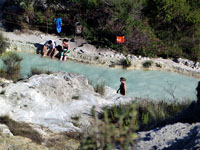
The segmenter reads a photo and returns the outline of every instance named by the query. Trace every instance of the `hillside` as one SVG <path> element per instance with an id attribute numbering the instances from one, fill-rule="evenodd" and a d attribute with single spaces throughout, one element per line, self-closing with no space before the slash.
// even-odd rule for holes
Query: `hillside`
<path id="1" fill-rule="evenodd" d="M 36 29 L 50 33 L 56 33 L 56 29 L 54 19 L 60 17 L 63 21 L 62 31 L 60 36 L 74 36 L 74 25 L 77 21 L 81 23 L 83 27 L 83 31 L 82 36 L 97 47 L 108 47 L 124 53 L 124 54 L 131 53 L 137 55 L 152 57 L 184 57 L 196 61 L 200 61 L 200 5 L 200 1 L 196 0 L 191 1 L 187 0 L 180 0 L 176 1 L 170 0 L 123 0 L 125 1 L 117 0 L 11 0 L 7 0 L 3 8 L 3 22 L 7 30 L 23 29 Z M 116 38 L 118 36 L 125 36 L 126 44 L 116 44 Z"/>

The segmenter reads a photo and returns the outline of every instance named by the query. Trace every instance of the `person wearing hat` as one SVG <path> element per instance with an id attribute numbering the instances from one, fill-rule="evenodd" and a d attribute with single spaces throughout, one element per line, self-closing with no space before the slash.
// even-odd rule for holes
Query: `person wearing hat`
<path id="1" fill-rule="evenodd" d="M 117 92 L 118 94 L 119 90 L 121 95 L 126 95 L 126 79 L 123 77 L 121 77 L 120 80 L 121 83 L 119 89 L 118 88 Z"/>

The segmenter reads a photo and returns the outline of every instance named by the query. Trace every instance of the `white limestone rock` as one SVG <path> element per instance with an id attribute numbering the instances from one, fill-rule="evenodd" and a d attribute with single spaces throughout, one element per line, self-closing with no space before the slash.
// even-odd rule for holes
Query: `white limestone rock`
<path id="1" fill-rule="evenodd" d="M 163 149 L 172 150 L 178 150 L 183 149 L 188 150 L 199 149 L 200 147 L 200 123 L 198 123 L 190 125 L 191 124 L 175 123 L 177 124 L 170 125 L 160 128 L 156 128 L 156 129 L 145 132 L 140 132 L 138 133 L 139 137 L 136 147 L 137 150 L 155 150 L 153 149 L 160 150 L 165 150 Z"/>
<path id="2" fill-rule="evenodd" d="M 53 135 L 51 134 L 58 134 L 66 132 L 81 132 L 81 126 L 89 126 L 90 124 L 89 118 L 90 118 L 91 109 L 94 105 L 99 110 L 103 107 L 108 105 L 112 105 L 131 101 L 131 99 L 127 97 L 116 94 L 116 91 L 108 87 L 105 88 L 105 96 L 102 96 L 94 91 L 93 87 L 89 84 L 87 79 L 83 75 L 60 72 L 49 75 L 45 74 L 39 75 L 35 75 L 28 79 L 20 81 L 16 83 L 11 83 L 2 88 L 5 92 L 0 95 L 0 117 L 9 116 L 13 120 L 19 123 L 25 123 L 29 125 L 33 130 L 37 132 L 43 137 L 48 137 Z M 78 124 L 81 124 L 78 127 L 73 123 L 72 118 L 74 116 L 79 116 Z"/>
<path id="3" fill-rule="evenodd" d="M 13 136 L 13 135 L 9 129 L 5 124 L 0 124 L 0 135 L 7 136 L 8 137 Z"/>

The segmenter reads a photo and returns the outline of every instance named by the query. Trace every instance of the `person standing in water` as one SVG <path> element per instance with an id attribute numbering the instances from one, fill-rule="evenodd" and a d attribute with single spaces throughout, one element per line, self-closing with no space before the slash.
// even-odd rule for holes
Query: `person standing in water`
<path id="1" fill-rule="evenodd" d="M 117 92 L 118 94 L 119 90 L 121 95 L 126 95 L 126 79 L 123 77 L 121 77 L 120 80 L 121 83 L 119 89 L 118 88 Z"/>

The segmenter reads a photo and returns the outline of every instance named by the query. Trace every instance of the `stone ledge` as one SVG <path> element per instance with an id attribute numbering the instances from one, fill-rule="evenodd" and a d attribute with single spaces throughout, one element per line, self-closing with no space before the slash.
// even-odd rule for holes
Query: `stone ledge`
<path id="1" fill-rule="evenodd" d="M 108 51 L 100 49 L 95 49 L 95 47 L 88 44 L 84 44 L 84 43 L 80 46 L 79 46 L 74 42 L 69 43 L 72 45 L 71 49 L 72 49 L 70 54 L 69 59 L 84 63 L 94 64 L 99 65 L 103 65 L 109 67 L 123 67 L 121 63 L 122 59 L 123 60 L 127 58 L 122 54 L 112 51 Z M 143 63 L 147 61 L 153 61 L 152 65 L 148 69 L 151 70 L 155 70 L 166 71 L 175 72 L 186 75 L 194 77 L 200 78 L 200 69 L 195 69 L 180 63 L 177 63 L 171 60 L 167 60 L 160 58 L 156 58 L 152 59 L 145 57 L 137 57 L 133 55 L 128 55 L 127 57 L 130 61 L 132 65 L 126 69 L 146 69 L 146 68 L 143 67 Z M 21 43 L 23 42 L 13 41 L 9 41 L 10 45 L 10 47 L 6 50 L 9 51 L 13 51 L 30 53 L 37 54 L 41 53 L 42 45 L 38 44 L 32 44 L 29 42 Z M 89 47 L 93 49 L 92 50 L 88 49 L 85 48 Z"/>

